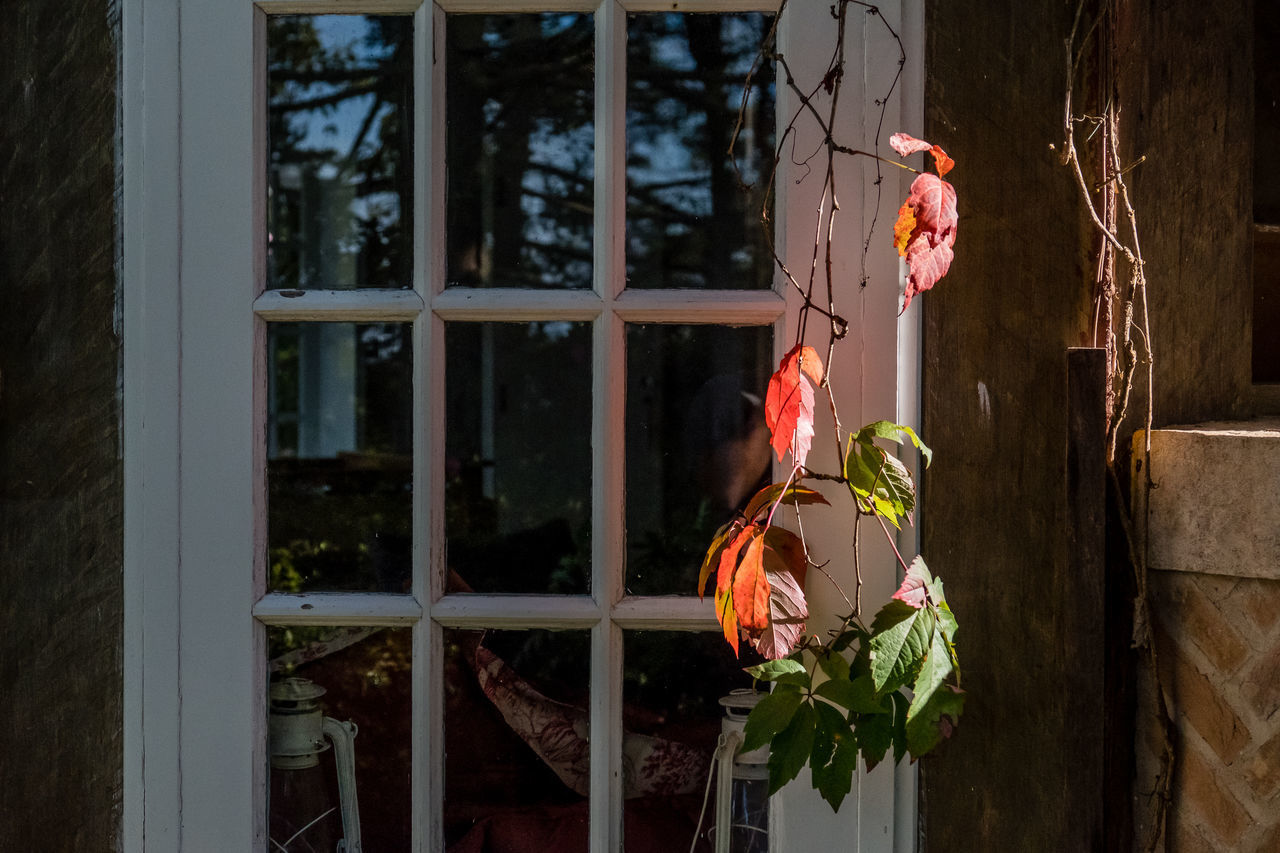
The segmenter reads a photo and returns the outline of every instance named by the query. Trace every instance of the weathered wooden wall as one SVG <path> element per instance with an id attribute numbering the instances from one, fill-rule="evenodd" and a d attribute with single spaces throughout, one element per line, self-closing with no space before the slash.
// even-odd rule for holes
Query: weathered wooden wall
<path id="1" fill-rule="evenodd" d="M 119 383 L 120 345 L 116 327 L 114 168 L 118 23 L 109 0 L 0 4 L 0 308 L 0 697 L 0 850 L 103 851 L 116 849 L 120 827 L 122 759 L 122 488 Z"/>
<path id="2" fill-rule="evenodd" d="M 922 851 L 1086 851 L 1099 844 L 1098 735 L 1072 708 L 1103 678 L 1096 661 L 1082 656 L 1079 631 L 1091 623 L 1081 604 L 1092 601 L 1070 576 L 1066 480 L 1067 348 L 1089 343 L 1092 237 L 1084 226 L 1072 179 L 1049 145 L 1061 144 L 1066 38 L 1076 4 L 1055 0 L 960 3 L 936 0 L 927 4 L 926 137 L 953 155 L 961 219 L 951 272 L 924 300 L 924 437 L 936 453 L 924 488 L 923 554 L 946 585 L 961 626 L 958 639 L 968 697 L 964 720 L 943 753 L 921 762 Z"/>
<path id="3" fill-rule="evenodd" d="M 1142 242 L 1149 284 L 1155 370 L 1154 417 L 1156 426 L 1245 417 L 1254 413 L 1251 391 L 1253 94 L 1253 0 L 1227 6 L 1184 0 L 1124 0 L 1117 39 L 1123 130 L 1128 146 L 1125 163 L 1146 154 L 1147 160 L 1132 172 L 1131 187 L 1142 225 Z"/>

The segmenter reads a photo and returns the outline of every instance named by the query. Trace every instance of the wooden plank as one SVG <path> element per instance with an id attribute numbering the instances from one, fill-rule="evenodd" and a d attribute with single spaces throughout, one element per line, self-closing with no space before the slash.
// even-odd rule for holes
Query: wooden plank
<path id="1" fill-rule="evenodd" d="M 1058 597 L 1068 624 L 1064 626 L 1063 656 L 1068 675 L 1062 686 L 1063 700 L 1073 724 L 1067 729 L 1067 748 L 1076 754 L 1072 775 L 1065 782 L 1077 791 L 1075 806 L 1079 837 L 1090 840 L 1090 849 L 1101 849 L 1105 811 L 1105 720 L 1108 700 L 1105 681 L 1106 641 L 1105 597 L 1106 579 L 1106 352 L 1100 348 L 1071 348 L 1067 350 L 1066 459 L 1067 552 L 1067 578 L 1052 591 Z"/>

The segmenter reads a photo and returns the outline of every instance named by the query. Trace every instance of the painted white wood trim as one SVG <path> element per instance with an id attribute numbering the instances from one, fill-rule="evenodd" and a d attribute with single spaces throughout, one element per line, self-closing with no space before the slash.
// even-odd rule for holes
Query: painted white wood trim
<path id="1" fill-rule="evenodd" d="M 611 311 L 605 311 L 593 328 L 592 503 L 592 596 L 604 615 L 622 595 L 625 527 L 623 502 L 624 450 L 625 349 L 623 324 Z M 596 17 L 594 238 L 594 290 L 610 309 L 625 285 L 624 237 L 625 233 L 625 114 L 626 20 L 619 6 L 612 0 L 604 0 Z M 621 709 L 622 631 L 606 618 L 592 629 L 590 727 L 589 840 L 593 853 L 623 849 L 621 738 Z"/>
<path id="2" fill-rule="evenodd" d="M 255 185 L 254 85 L 263 59 L 254 56 L 255 6 L 245 3 L 183 4 L 180 23 L 181 65 L 182 222 L 181 259 L 182 336 L 181 379 L 182 505 L 181 674 L 182 850 L 256 850 L 265 845 L 263 818 L 265 799 L 265 683 L 264 630 L 250 615 L 254 601 L 254 447 L 262 438 L 253 425 L 255 322 L 251 307 L 256 292 L 254 202 L 262 193 Z"/>
<path id="3" fill-rule="evenodd" d="M 431 602 L 435 596 L 432 580 L 435 548 L 443 549 L 443 539 L 432 507 L 443 501 L 443 435 L 437 415 L 443 411 L 443 379 L 432 366 L 443 363 L 443 349 L 437 321 L 428 313 L 419 314 L 413 330 L 413 423 L 412 588 L 417 602 Z M 411 849 L 417 853 L 443 849 L 443 830 L 432 803 L 443 798 L 443 689 L 438 626 L 419 620 L 412 633 L 411 736 Z M 440 100 L 436 86 L 435 44 L 438 9 L 428 2 L 417 10 L 414 23 L 414 197 L 413 286 L 421 305 L 433 294 L 433 272 L 438 268 L 443 229 L 435 226 L 445 221 L 434 200 L 443 175 L 436 170 L 434 153 L 443 150 L 433 128 Z"/>
<path id="4" fill-rule="evenodd" d="M 431 618 L 442 626 L 452 628 L 588 628 L 601 621 L 602 611 L 589 596 L 478 594 L 448 594 L 431 607 Z"/>
<path id="5" fill-rule="evenodd" d="M 604 304 L 594 292 L 586 290 L 545 290 L 451 287 L 434 297 L 431 306 L 434 313 L 449 321 L 507 321 L 594 320 L 600 313 Z"/>
<path id="6" fill-rule="evenodd" d="M 300 594 L 268 593 L 253 606 L 253 616 L 265 625 L 294 626 L 321 625 L 396 626 L 412 625 L 423 617 L 423 608 L 416 598 L 410 595 L 393 595 L 370 593 L 308 593 Z"/>
<path id="7" fill-rule="evenodd" d="M 363 14 L 367 15 L 414 14 L 425 0 L 255 0 L 255 5 L 268 15 L 297 14 Z"/>
<path id="8" fill-rule="evenodd" d="M 416 320 L 424 309 L 424 302 L 420 294 L 412 290 L 374 290 L 271 290 L 263 292 L 253 303 L 253 311 L 262 319 L 272 322 L 297 321 L 388 322 Z"/>
<path id="9" fill-rule="evenodd" d="M 629 289 L 619 296 L 614 307 L 623 320 L 633 323 L 711 323 L 725 325 L 767 325 L 782 318 L 787 308 L 785 299 L 773 291 L 749 291 L 643 290 Z"/>
<path id="10" fill-rule="evenodd" d="M 627 630 L 671 630 L 694 631 L 719 631 L 720 627 L 715 617 L 711 599 L 700 600 L 695 596 L 659 596 L 655 597 L 627 597 L 613 607 L 611 617 L 616 624 Z"/>
<path id="11" fill-rule="evenodd" d="M 902 130 L 920 138 L 924 136 L 925 29 L 924 10 L 920 3 L 902 3 L 899 31 L 907 53 L 907 61 L 903 68 L 899 123 Z M 912 426 L 922 437 L 922 302 L 914 302 L 898 320 L 898 422 Z M 894 782 L 893 850 L 897 853 L 915 853 L 918 839 L 918 763 L 908 762 L 895 766 Z M 923 500 L 925 487 L 920 454 L 910 446 L 903 455 L 917 486 L 917 505 L 915 526 L 904 527 L 899 547 L 903 554 L 919 552 L 921 525 L 924 519 Z M 909 184 L 905 175 L 900 175 L 897 184 L 900 196 L 905 197 Z M 905 262 L 899 260 L 899 291 L 905 288 Z"/>
<path id="12" fill-rule="evenodd" d="M 125 0 L 121 5 L 122 232 L 123 466 L 124 490 L 123 765 L 122 850 L 168 852 L 181 848 L 182 787 L 179 676 L 180 588 L 179 371 L 181 349 L 179 279 L 181 145 L 178 130 L 179 21 L 177 0 Z"/>

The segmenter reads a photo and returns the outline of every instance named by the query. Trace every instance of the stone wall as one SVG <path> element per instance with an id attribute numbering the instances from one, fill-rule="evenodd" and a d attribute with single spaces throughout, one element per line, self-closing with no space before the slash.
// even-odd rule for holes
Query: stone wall
<path id="1" fill-rule="evenodd" d="M 110 0 L 0 3 L 0 198 L 5 212 L 0 217 L 0 697 L 0 849 L 19 851 L 108 851 L 119 845 L 122 783 L 122 486 L 119 379 L 120 347 L 116 319 L 115 230 L 115 162 L 118 20 Z"/>
<path id="2" fill-rule="evenodd" d="M 1154 431 L 1151 472 L 1157 487 L 1151 497 L 1150 532 L 1156 645 L 1163 685 L 1176 719 L 1176 765 L 1165 849 L 1182 853 L 1229 851 L 1272 853 L 1280 849 L 1280 521 L 1280 421 L 1267 421 Z M 1144 833 L 1160 740 L 1149 717 L 1140 717 L 1135 807 Z M 1150 699 L 1151 681 L 1146 679 L 1145 698 Z"/>

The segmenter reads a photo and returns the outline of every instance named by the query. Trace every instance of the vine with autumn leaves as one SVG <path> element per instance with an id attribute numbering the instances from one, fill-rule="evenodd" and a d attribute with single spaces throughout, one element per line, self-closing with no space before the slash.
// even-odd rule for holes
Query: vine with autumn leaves
<path id="1" fill-rule="evenodd" d="M 804 343 L 812 314 L 828 327 L 827 366 L 849 327 L 837 310 L 837 298 L 866 285 L 866 261 L 877 225 L 872 219 L 863 244 L 863 281 L 833 282 L 832 242 L 840 207 L 836 163 L 842 157 L 873 157 L 877 169 L 876 192 L 882 188 L 881 163 L 917 172 L 893 229 L 892 242 L 909 269 L 902 311 L 916 295 L 933 287 L 950 269 L 958 221 L 956 189 L 944 179 L 955 163 L 939 146 L 896 132 L 888 141 L 900 158 L 927 151 L 934 171 L 921 171 L 878 154 L 844 145 L 833 136 L 845 68 L 845 31 L 852 9 L 876 20 L 899 47 L 899 69 L 880 104 L 879 140 L 886 106 L 906 63 L 900 38 L 875 6 L 856 0 L 838 0 L 831 8 L 836 42 L 824 77 L 803 88 L 775 43 L 777 24 L 787 9 L 783 1 L 746 85 L 765 63 L 773 63 L 799 104 L 777 140 L 770 188 L 801 123 L 815 122 L 824 144 L 806 162 L 809 178 L 822 180 L 822 204 L 817 212 L 816 235 L 808 276 L 797 275 L 773 249 L 774 260 L 787 283 L 803 297 L 794 341 L 768 384 L 764 415 L 779 462 L 791 458 L 789 477 L 760 490 L 733 520 L 716 532 L 701 567 L 698 586 L 700 597 L 714 575 L 713 608 L 734 654 L 745 641 L 768 660 L 747 670 L 756 680 L 774 683 L 748 716 L 742 751 L 767 746 L 771 795 L 809 766 L 814 787 L 836 810 L 850 790 L 860 754 L 869 771 L 891 752 L 895 762 L 932 751 L 959 720 L 964 703 L 955 639 L 958 624 L 946 601 L 942 581 L 932 576 L 921 555 L 908 561 L 898 550 L 891 529 L 912 521 L 917 491 L 909 468 L 886 448 L 911 442 L 928 465 L 932 453 L 910 427 L 881 419 L 852 432 L 841 428 L 837 401 L 817 349 Z M 819 480 L 841 483 L 847 488 L 855 587 L 849 598 L 824 566 L 813 561 L 803 536 L 777 524 L 783 505 L 802 513 L 837 510 L 813 485 Z M 892 547 L 904 576 L 901 586 L 868 623 L 862 611 L 859 531 L 863 522 L 874 522 Z M 805 632 L 809 612 L 804 590 L 811 569 L 835 585 L 849 609 L 825 636 Z M 816 427 L 817 395 L 825 395 L 832 417 L 840 468 L 835 472 L 810 469 L 808 455 Z M 766 200 L 761 219 L 768 236 L 770 202 Z"/>

